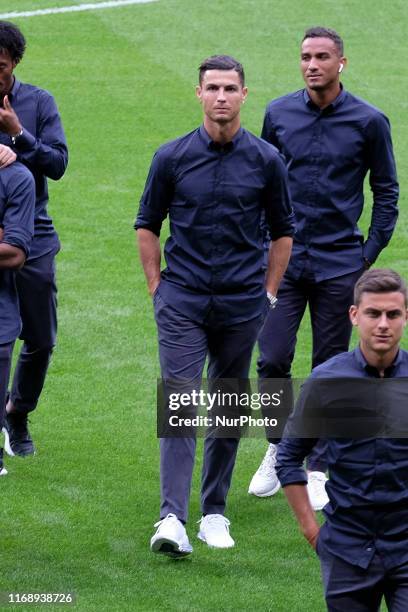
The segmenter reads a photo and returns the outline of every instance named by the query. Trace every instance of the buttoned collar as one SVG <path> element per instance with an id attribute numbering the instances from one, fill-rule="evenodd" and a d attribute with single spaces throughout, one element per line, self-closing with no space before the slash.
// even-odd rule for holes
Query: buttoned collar
<path id="1" fill-rule="evenodd" d="M 379 373 L 376 367 L 369 365 L 361 350 L 359 345 L 354 351 L 355 358 L 360 367 L 366 371 L 370 376 L 379 377 Z M 401 350 L 399 350 L 393 362 L 389 367 L 385 369 L 384 374 L 384 378 L 392 377 L 394 373 L 396 368 L 401 364 L 402 360 L 402 354 Z"/>
<path id="2" fill-rule="evenodd" d="M 208 148 L 217 151 L 229 152 L 235 147 L 236 147 L 243 133 L 243 129 L 244 128 L 240 127 L 234 136 L 232 140 L 224 144 L 221 144 L 213 141 L 205 129 L 204 125 L 201 125 L 199 129 L 199 134 L 202 139 L 205 143 Z"/>
<path id="3" fill-rule="evenodd" d="M 314 103 L 309 94 L 306 88 L 303 91 L 303 97 L 306 105 L 310 108 L 317 110 L 321 112 L 328 113 L 333 112 L 337 107 L 343 103 L 346 97 L 347 93 L 344 88 L 342 84 L 340 83 L 341 90 L 337 97 L 326 107 L 322 110 Z"/>
<path id="4" fill-rule="evenodd" d="M 15 97 L 16 96 L 21 84 L 21 83 L 14 75 L 14 82 L 12 87 L 8 95 L 10 103 L 11 102 Z"/>

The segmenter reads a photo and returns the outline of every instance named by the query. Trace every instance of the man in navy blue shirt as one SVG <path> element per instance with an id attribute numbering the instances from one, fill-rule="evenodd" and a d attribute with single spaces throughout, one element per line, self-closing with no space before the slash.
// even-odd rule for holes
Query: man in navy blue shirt
<path id="1" fill-rule="evenodd" d="M 357 327 L 360 338 L 359 347 L 350 352 L 337 355 L 315 369 L 303 387 L 292 418 L 305 416 L 309 405 L 314 404 L 323 413 L 332 410 L 334 394 L 337 406 L 347 406 L 353 379 L 357 378 L 367 382 L 366 393 L 357 395 L 351 411 L 347 435 L 354 435 L 353 439 L 342 437 L 329 438 L 327 454 L 330 478 L 326 485 L 329 501 L 323 510 L 327 522 L 320 528 L 310 503 L 305 485 L 308 479 L 301 464 L 317 440 L 313 438 L 296 438 L 284 437 L 279 445 L 277 465 L 278 475 L 304 536 L 319 555 L 328 609 L 373 612 L 380 609 L 381 598 L 384 594 L 389 611 L 405 612 L 408 608 L 408 438 L 365 438 L 355 433 L 358 424 L 352 417 L 370 410 L 371 384 L 377 380 L 385 398 L 389 390 L 389 410 L 395 410 L 395 398 L 406 396 L 406 383 L 408 375 L 408 353 L 398 348 L 407 320 L 407 286 L 395 271 L 371 269 L 362 275 L 355 287 L 354 304 L 350 309 L 350 320 Z M 327 378 L 338 382 L 332 393 L 325 395 L 316 391 Z M 378 380 L 403 378 L 401 390 L 393 397 L 393 388 L 398 390 L 398 381 Z M 400 407 L 406 424 L 406 403 Z M 379 403 L 380 412 L 388 402 L 383 401 Z M 384 412 L 383 420 L 387 418 L 388 411 Z"/>
<path id="2" fill-rule="evenodd" d="M 312 368 L 347 348 L 349 344 L 351 329 L 348 313 L 356 280 L 377 258 L 390 239 L 397 219 L 398 186 L 388 119 L 377 109 L 346 91 L 339 80 L 347 61 L 344 55 L 342 39 L 333 30 L 317 27 L 306 31 L 301 48 L 301 71 L 306 84 L 304 89 L 272 101 L 266 109 L 262 137 L 277 147 L 286 160 L 296 222 L 296 230 L 291 259 L 279 290 L 277 308 L 269 313 L 259 340 L 260 354 L 257 371 L 261 378 L 289 378 L 295 350 L 297 332 L 307 305 L 310 311 L 313 339 Z M 328 500 L 324 489 L 326 465 L 324 441 L 319 441 L 308 460 L 309 490 L 315 509 L 321 509 Z M 272 440 L 264 460 L 250 485 L 249 492 L 261 496 L 273 495 L 280 487 L 274 468 L 277 440 Z M 364 203 L 363 184 L 367 173 L 373 197 L 371 224 L 365 240 L 357 225 Z"/>
<path id="3" fill-rule="evenodd" d="M 7 388 L 10 370 L 13 345 L 21 330 L 21 324 L 15 280 L 15 271 L 20 269 L 28 255 L 34 230 L 35 184 L 32 174 L 21 164 L 17 162 L 4 168 L 0 168 L 0 429 L 4 423 Z M 3 449 L 0 449 L 0 475 L 7 473 L 3 465 Z"/>
<path id="4" fill-rule="evenodd" d="M 57 290 L 55 282 L 55 257 L 60 247 L 58 237 L 47 211 L 48 197 L 47 177 L 58 181 L 63 175 L 67 166 L 68 156 L 66 142 L 59 114 L 53 98 L 49 93 L 32 85 L 22 83 L 15 78 L 13 71 L 22 58 L 25 50 L 25 37 L 13 23 L 0 21 L 0 142 L 10 147 L 17 153 L 17 157 L 34 175 L 36 190 L 35 223 L 35 234 L 29 257 L 23 269 L 17 274 L 16 279 L 23 325 L 20 338 L 24 341 L 17 363 L 7 408 L 6 429 L 6 452 L 23 456 L 35 453 L 34 445 L 27 427 L 27 415 L 36 408 L 43 387 L 50 358 L 56 340 L 57 324 Z"/>
<path id="5" fill-rule="evenodd" d="M 147 180 L 136 222 L 141 260 L 153 300 L 158 331 L 161 370 L 164 381 L 200 381 L 207 356 L 209 379 L 245 379 L 248 375 L 252 350 L 269 305 L 275 303 L 275 296 L 290 255 L 294 225 L 287 184 L 286 168 L 275 148 L 240 127 L 240 108 L 247 96 L 242 65 L 229 56 L 213 56 L 200 65 L 197 95 L 203 107 L 204 121 L 201 127 L 161 147 L 155 154 Z M 161 460 L 161 511 L 156 533 L 151 540 L 151 550 L 179 557 L 193 551 L 185 531 L 196 443 L 193 432 L 189 437 L 165 437 L 160 440 Z M 203 513 L 198 537 L 210 546 L 224 548 L 234 546 L 224 512 L 238 445 L 238 439 L 207 437 L 205 441 L 201 503 Z M 264 214 L 273 239 L 265 282 L 260 215 Z M 164 249 L 167 267 L 161 272 L 159 233 L 166 215 L 170 221 L 170 234 Z"/>

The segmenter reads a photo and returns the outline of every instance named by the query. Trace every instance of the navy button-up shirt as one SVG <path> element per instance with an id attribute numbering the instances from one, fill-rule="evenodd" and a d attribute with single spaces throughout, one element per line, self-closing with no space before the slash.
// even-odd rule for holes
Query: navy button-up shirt
<path id="1" fill-rule="evenodd" d="M 267 107 L 261 136 L 277 147 L 286 159 L 292 201 L 296 219 L 296 230 L 291 259 L 286 273 L 295 279 L 299 279 L 307 264 L 317 282 L 356 271 L 363 267 L 363 256 L 373 263 L 390 239 L 397 219 L 398 186 L 388 119 L 376 108 L 342 89 L 339 95 L 329 106 L 322 110 L 313 103 L 306 90 L 301 90 L 272 101 Z M 366 242 L 357 226 L 364 204 L 363 184 L 367 172 L 373 196 L 371 224 Z"/>
<path id="2" fill-rule="evenodd" d="M 329 479 L 325 486 L 330 501 L 323 510 L 326 520 L 319 534 L 318 547 L 324 546 L 333 554 L 352 564 L 367 568 L 377 550 L 387 569 L 408 562 L 408 438 L 329 438 L 327 452 Z M 306 483 L 307 479 L 302 463 L 318 440 L 314 438 L 284 438 L 279 446 L 277 465 L 278 476 L 283 486 L 296 483 Z M 379 376 L 377 370 L 368 365 L 359 349 L 350 352 L 339 354 L 313 370 L 309 382 L 319 378 L 340 379 L 361 378 L 372 379 Z M 386 377 L 408 378 L 408 352 L 400 350 L 394 363 L 385 373 Z M 308 383 L 303 388 L 295 409 L 298 414 L 307 403 Z M 349 388 L 345 385 L 344 392 L 345 398 L 349 393 Z"/>
<path id="3" fill-rule="evenodd" d="M 0 169 L 0 226 L 4 229 L 3 242 L 23 250 L 28 256 L 34 231 L 35 184 L 31 173 L 21 164 L 17 162 L 7 167 Z M 0 344 L 14 341 L 20 333 L 21 325 L 15 281 L 15 271 L 4 268 L 0 270 Z"/>
<path id="4" fill-rule="evenodd" d="M 202 126 L 184 136 L 164 145 L 156 152 L 150 169 L 135 225 L 136 229 L 145 228 L 159 235 L 163 220 L 168 214 L 170 222 L 170 234 L 164 249 L 167 267 L 162 273 L 158 292 L 164 301 L 197 322 L 204 322 L 210 313 L 222 325 L 248 320 L 257 316 L 264 310 L 266 301 L 264 285 L 263 256 L 263 239 L 260 221 L 262 210 L 273 239 L 293 235 L 294 221 L 287 184 L 287 173 L 285 165 L 276 149 L 263 140 L 240 128 L 232 141 L 223 146 L 215 144 Z"/>
<path id="5" fill-rule="evenodd" d="M 35 224 L 35 234 L 30 253 L 30 260 L 58 249 L 59 245 L 58 237 L 47 211 L 48 197 L 47 177 L 56 180 L 60 179 L 64 174 L 68 161 L 68 154 L 66 141 L 59 113 L 53 97 L 46 91 L 32 85 L 15 80 L 8 98 L 23 127 L 23 133 L 13 146 L 10 136 L 0 131 L 0 142 L 12 148 L 16 152 L 18 160 L 28 167 L 35 179 L 36 191 Z"/>

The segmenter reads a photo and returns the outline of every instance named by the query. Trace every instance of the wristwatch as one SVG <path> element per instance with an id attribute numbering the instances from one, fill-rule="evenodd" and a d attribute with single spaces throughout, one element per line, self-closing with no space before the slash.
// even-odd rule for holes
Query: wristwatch
<path id="1" fill-rule="evenodd" d="M 270 308 L 273 309 L 276 307 L 278 300 L 278 298 L 271 293 L 269 292 L 267 292 L 267 300 L 268 298 Z"/>
<path id="2" fill-rule="evenodd" d="M 16 139 L 23 135 L 23 128 L 21 128 L 20 132 L 18 134 L 11 136 L 11 140 L 13 145 L 17 144 L 16 143 Z"/>

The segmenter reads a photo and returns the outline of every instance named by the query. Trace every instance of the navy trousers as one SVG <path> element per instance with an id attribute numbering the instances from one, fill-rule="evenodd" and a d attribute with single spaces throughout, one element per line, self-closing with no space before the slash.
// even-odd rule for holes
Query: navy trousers
<path id="1" fill-rule="evenodd" d="M 161 369 L 163 379 L 176 380 L 194 380 L 195 388 L 201 379 L 206 359 L 208 356 L 208 378 L 214 380 L 222 378 L 248 378 L 252 352 L 264 319 L 264 314 L 246 322 L 228 326 L 218 326 L 216 319 L 211 312 L 207 322 L 203 324 L 196 323 L 164 303 L 157 291 L 154 296 L 155 317 L 158 329 L 159 352 Z M 169 513 L 173 513 L 183 522 L 187 521 L 191 483 L 195 456 L 196 440 L 193 436 L 183 438 L 161 438 L 160 443 L 161 504 L 160 517 L 164 517 Z M 204 452 L 201 493 L 201 506 L 203 514 L 224 513 L 227 495 L 230 485 L 239 442 L 237 438 L 215 438 L 207 437 L 204 443 Z"/>
<path id="2" fill-rule="evenodd" d="M 351 333 L 351 325 L 348 314 L 349 307 L 353 302 L 353 288 L 363 270 L 359 270 L 352 273 L 316 283 L 308 274 L 298 280 L 294 280 L 285 274 L 277 295 L 278 301 L 277 307 L 269 312 L 259 338 L 260 355 L 258 360 L 257 369 L 259 378 L 289 378 L 296 345 L 297 333 L 307 305 L 309 305 L 312 329 L 313 346 L 312 355 L 312 369 L 337 354 L 348 350 Z M 326 458 L 326 442 L 320 439 L 308 459 L 308 469 L 326 472 L 327 467 Z M 270 442 L 278 443 L 278 439 L 268 438 Z"/>
<path id="3" fill-rule="evenodd" d="M 14 342 L 10 342 L 12 343 L 0 344 L 0 432 L 4 424 L 6 399 L 12 359 L 12 354 Z"/>
<path id="4" fill-rule="evenodd" d="M 18 292 L 22 325 L 22 331 L 19 337 L 24 341 L 16 366 L 10 396 L 12 402 L 18 412 L 27 413 L 35 409 L 42 391 L 51 355 L 56 341 L 57 327 L 57 290 L 55 276 L 55 251 L 33 260 L 28 260 L 24 266 L 16 275 L 16 283 Z"/>
<path id="5" fill-rule="evenodd" d="M 387 570 L 384 567 L 381 557 L 376 553 L 368 568 L 364 569 L 358 566 L 350 564 L 327 551 L 321 544 L 318 548 L 327 608 L 329 612 L 379 612 L 383 596 L 389 612 L 408 612 L 408 562 Z"/>

